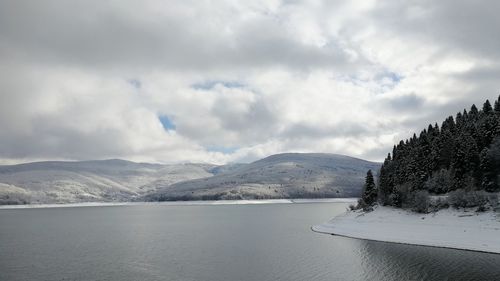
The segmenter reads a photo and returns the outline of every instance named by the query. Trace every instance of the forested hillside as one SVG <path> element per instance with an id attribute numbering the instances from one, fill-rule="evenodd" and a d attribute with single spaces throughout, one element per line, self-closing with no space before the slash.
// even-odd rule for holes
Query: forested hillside
<path id="1" fill-rule="evenodd" d="M 248 199 L 308 198 L 330 198 L 357 197 L 361 195 L 364 173 L 371 169 L 378 171 L 381 164 L 342 155 L 319 153 L 285 153 L 270 156 L 252 163 L 238 166 L 234 168 L 223 168 L 222 172 L 212 177 L 203 178 L 181 182 L 157 188 L 145 196 L 145 201 L 197 200 Z"/>
<path id="2" fill-rule="evenodd" d="M 356 197 L 361 195 L 364 172 L 370 169 L 379 170 L 381 163 L 376 163 L 341 155 L 313 153 L 288 153 L 269 156 L 250 164 L 234 163 L 220 166 L 208 164 L 198 164 L 192 163 L 163 165 L 159 164 L 137 163 L 118 159 L 89 161 L 54 161 L 27 163 L 15 165 L 0 166 L 0 205 L 13 204 L 28 204 L 131 201 L 194 200 L 288 198 Z"/>
<path id="3" fill-rule="evenodd" d="M 440 125 L 430 125 L 418 135 L 414 134 L 410 139 L 400 141 L 393 149 L 392 153 L 387 156 L 380 170 L 378 186 L 378 201 L 383 204 L 401 207 L 423 203 L 428 205 L 427 193 L 436 195 L 461 192 L 465 193 L 469 192 L 475 196 L 500 191 L 499 177 L 500 171 L 500 97 L 495 102 L 493 107 L 487 99 L 480 110 L 474 105 L 469 110 L 457 113 L 456 117 L 450 116 Z M 464 207 L 469 203 L 463 202 Z"/>

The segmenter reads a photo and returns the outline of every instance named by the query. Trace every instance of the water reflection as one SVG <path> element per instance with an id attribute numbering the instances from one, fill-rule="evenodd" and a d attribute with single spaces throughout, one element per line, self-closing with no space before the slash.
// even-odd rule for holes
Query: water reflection
<path id="1" fill-rule="evenodd" d="M 500 255 L 448 249 L 378 242 L 360 240 L 363 273 L 366 280 L 468 280 L 500 280 Z"/>
<path id="2" fill-rule="evenodd" d="M 374 242 L 320 234 L 311 231 L 308 227 L 345 211 L 345 204 L 276 204 L 257 206 L 141 206 L 66 208 L 27 210 L 0 210 L 0 280 L 66 280 L 85 281 L 89 280 L 134 281 L 176 280 L 238 281 L 271 280 L 302 281 L 357 280 L 361 281 L 410 280 L 500 280 L 500 255 Z"/>

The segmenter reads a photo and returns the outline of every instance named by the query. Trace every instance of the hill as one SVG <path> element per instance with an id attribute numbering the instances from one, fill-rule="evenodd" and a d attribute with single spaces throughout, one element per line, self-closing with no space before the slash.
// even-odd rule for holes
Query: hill
<path id="1" fill-rule="evenodd" d="M 293 198 L 356 197 L 360 196 L 364 177 L 368 169 L 379 170 L 380 164 L 345 156 L 330 154 L 310 154 L 289 153 L 270 156 L 249 164 L 235 163 L 221 166 L 206 164 L 179 164 L 167 165 L 131 162 L 117 159 L 73 162 L 61 161 L 36 162 L 16 165 L 0 166 L 0 204 L 24 204 L 138 201 L 238 199 Z"/>
<path id="2" fill-rule="evenodd" d="M 376 172 L 380 169 L 380 164 L 341 155 L 313 153 L 284 153 L 270 156 L 249 164 L 236 166 L 229 169 L 220 169 L 222 172 L 212 177 L 185 181 L 170 185 L 157 188 L 145 196 L 145 200 L 152 201 L 179 200 L 247 199 L 288 198 L 360 197 L 366 172 L 370 169 Z"/>
<path id="3" fill-rule="evenodd" d="M 0 166 L 0 204 L 52 203 L 93 202 L 126 201 L 134 200 L 159 184 L 168 185 L 181 181 L 197 178 L 212 176 L 211 170 L 216 165 L 190 164 L 164 165 L 143 163 L 138 163 L 122 160 L 109 160 L 70 162 L 61 161 L 39 162 L 5 166 Z"/>

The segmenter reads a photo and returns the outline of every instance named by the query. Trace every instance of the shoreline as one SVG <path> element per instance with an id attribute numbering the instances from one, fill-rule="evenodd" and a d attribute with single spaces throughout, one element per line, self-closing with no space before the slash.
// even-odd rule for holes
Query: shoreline
<path id="1" fill-rule="evenodd" d="M 310 227 L 312 231 L 319 233 L 371 241 L 443 248 L 489 253 L 500 254 L 500 214 L 493 211 L 478 213 L 469 211 L 446 209 L 435 213 L 425 214 L 419 214 L 399 209 L 378 206 L 374 211 L 367 213 L 360 211 L 350 211 L 334 218 L 328 222 Z"/>
<path id="2" fill-rule="evenodd" d="M 64 208 L 87 207 L 104 207 L 127 206 L 145 206 L 149 205 L 156 206 L 189 206 L 212 205 L 249 205 L 272 204 L 296 204 L 319 203 L 353 203 L 357 202 L 358 198 L 319 198 L 317 199 L 266 199 L 244 200 L 217 200 L 195 201 L 173 201 L 151 202 L 84 202 L 78 203 L 44 204 L 7 205 L 0 205 L 0 210 L 30 209 L 53 208 Z"/>
<path id="3" fill-rule="evenodd" d="M 321 234 L 327 235 L 336 236 L 352 239 L 374 242 L 392 244 L 407 245 L 421 247 L 439 248 L 443 249 L 447 249 L 464 251 L 481 253 L 492 254 L 500 254 L 500 252 L 494 252 L 481 250 L 477 250 L 462 248 L 443 246 L 431 245 L 415 244 L 403 242 L 392 242 L 388 241 L 371 239 L 365 238 L 357 238 L 350 236 L 343 235 L 337 234 L 333 234 L 319 231 L 314 229 L 314 226 L 311 226 L 311 231 Z"/>

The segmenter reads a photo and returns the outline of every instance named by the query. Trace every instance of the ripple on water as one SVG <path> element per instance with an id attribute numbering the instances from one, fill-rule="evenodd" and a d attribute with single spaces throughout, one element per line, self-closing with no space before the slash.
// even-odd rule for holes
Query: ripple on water
<path id="1" fill-rule="evenodd" d="M 284 280 L 288 281 L 359 280 L 380 281 L 422 280 L 498 280 L 500 275 L 500 255 L 367 241 L 314 233 L 309 228 L 345 211 L 347 204 L 333 203 L 313 203 L 307 204 L 228 205 L 204 205 L 190 206 L 168 205 L 135 205 L 131 206 L 4 210 L 0 210 L 0 280 L 121 280 L 186 280 L 223 281 Z"/>

